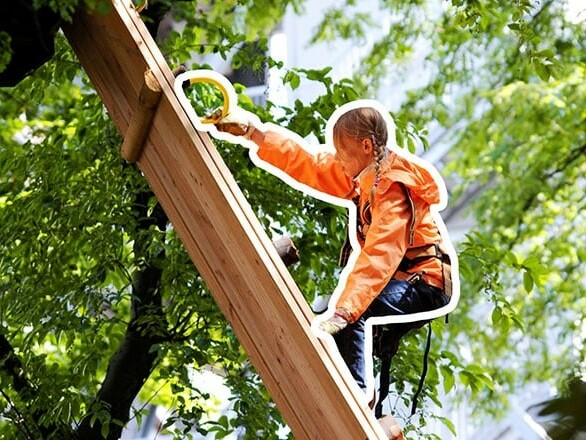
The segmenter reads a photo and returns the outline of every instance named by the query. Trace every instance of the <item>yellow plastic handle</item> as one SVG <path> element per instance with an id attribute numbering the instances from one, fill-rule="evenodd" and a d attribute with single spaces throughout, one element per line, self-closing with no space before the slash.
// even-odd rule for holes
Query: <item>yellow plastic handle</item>
<path id="1" fill-rule="evenodd" d="M 223 98 L 223 103 L 220 114 L 213 114 L 200 117 L 201 123 L 210 123 L 214 124 L 218 122 L 225 116 L 228 114 L 230 101 L 225 85 L 213 78 L 207 78 L 202 77 L 198 78 L 190 78 L 190 84 L 202 83 L 206 83 L 211 84 L 215 86 L 219 89 L 222 94 Z"/>
<path id="2" fill-rule="evenodd" d="M 184 72 L 176 77 L 175 82 L 175 88 L 177 92 L 180 88 L 179 85 L 188 80 L 190 84 L 203 83 L 211 84 L 219 89 L 223 98 L 223 102 L 221 110 L 205 116 L 197 116 L 202 124 L 214 124 L 218 122 L 231 111 L 237 100 L 235 91 L 231 83 L 222 75 L 214 71 L 202 69 Z"/>

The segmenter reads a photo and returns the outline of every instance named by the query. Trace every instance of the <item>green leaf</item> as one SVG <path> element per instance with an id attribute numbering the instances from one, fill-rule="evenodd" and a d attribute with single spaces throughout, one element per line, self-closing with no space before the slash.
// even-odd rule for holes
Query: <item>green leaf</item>
<path id="1" fill-rule="evenodd" d="M 492 309 L 491 320 L 494 326 L 498 324 L 502 321 L 503 317 L 502 309 L 498 306 L 495 306 L 493 310 Z"/>
<path id="2" fill-rule="evenodd" d="M 538 60 L 535 63 L 535 70 L 540 79 L 544 81 L 548 81 L 550 79 L 551 75 L 550 69 L 549 66 L 542 62 Z"/>
<path id="3" fill-rule="evenodd" d="M 454 436 L 458 435 L 457 434 L 455 426 L 453 422 L 449 419 L 445 417 L 441 416 L 434 415 L 434 419 L 435 418 L 443 423 Z"/>
<path id="4" fill-rule="evenodd" d="M 455 383 L 455 377 L 453 373 L 452 368 L 448 366 L 443 365 L 439 367 L 442 375 L 444 391 L 447 394 L 453 387 Z"/>
<path id="5" fill-rule="evenodd" d="M 110 425 L 107 423 L 103 423 L 101 426 L 101 434 L 103 438 L 107 438 L 108 435 L 110 431 Z"/>
<path id="6" fill-rule="evenodd" d="M 523 285 L 526 292 L 529 293 L 533 290 L 534 284 L 533 276 L 532 275 L 530 271 L 526 270 L 523 273 Z"/>
<path id="7" fill-rule="evenodd" d="M 288 83 L 291 87 L 294 90 L 298 88 L 300 84 L 300 76 L 296 73 L 293 71 L 289 70 L 284 76 L 283 81 L 286 85 Z"/>

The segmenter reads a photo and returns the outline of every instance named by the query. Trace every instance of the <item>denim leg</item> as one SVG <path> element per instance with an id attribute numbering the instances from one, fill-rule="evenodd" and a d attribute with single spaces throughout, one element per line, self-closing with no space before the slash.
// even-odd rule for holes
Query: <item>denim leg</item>
<path id="1" fill-rule="evenodd" d="M 373 316 L 386 316 L 394 314 L 401 314 L 409 312 L 401 310 L 403 297 L 407 291 L 411 289 L 411 285 L 405 281 L 396 281 L 394 280 L 389 283 L 361 317 L 356 322 L 349 324 L 346 328 L 334 335 L 334 339 L 341 355 L 358 385 L 362 390 L 366 390 L 365 361 L 365 323 L 367 319 Z"/>
<path id="2" fill-rule="evenodd" d="M 366 390 L 365 365 L 365 317 L 360 317 L 357 321 L 349 325 L 333 336 L 338 349 L 343 359 L 359 387 L 364 391 Z"/>
<path id="3" fill-rule="evenodd" d="M 419 304 L 414 304 L 419 301 L 413 301 L 414 291 L 413 286 L 405 280 L 391 280 L 383 289 L 379 295 L 375 298 L 363 315 L 367 319 L 371 317 L 376 317 L 394 315 L 400 315 L 420 311 Z"/>
<path id="4" fill-rule="evenodd" d="M 448 304 L 449 299 L 439 290 L 421 283 L 411 284 L 403 280 L 391 280 L 385 287 L 360 318 L 335 335 L 334 339 L 341 355 L 357 383 L 361 389 L 366 390 L 365 363 L 365 323 L 368 318 L 393 315 L 408 314 L 432 310 Z M 404 334 L 408 326 L 397 326 L 398 335 Z"/>
<path id="5" fill-rule="evenodd" d="M 411 284 L 405 281 L 391 280 L 378 296 L 371 304 L 363 316 L 367 317 L 409 314 L 434 310 L 447 304 L 449 300 L 442 291 L 433 287 L 429 286 L 422 282 Z"/>

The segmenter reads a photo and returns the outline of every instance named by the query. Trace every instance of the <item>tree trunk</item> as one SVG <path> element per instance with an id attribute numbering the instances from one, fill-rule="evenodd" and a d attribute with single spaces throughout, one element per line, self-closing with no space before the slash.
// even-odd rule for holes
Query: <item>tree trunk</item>
<path id="1" fill-rule="evenodd" d="M 137 259 L 145 258 L 146 262 L 135 275 L 132 288 L 132 316 L 122 343 L 110 361 L 106 376 L 96 397 L 93 407 L 83 419 L 75 433 L 75 437 L 80 440 L 115 440 L 120 438 L 123 428 L 130 419 L 130 409 L 135 398 L 149 376 L 156 362 L 157 352 L 152 349 L 154 345 L 166 339 L 166 319 L 160 289 L 162 269 L 152 261 L 160 262 L 166 256 L 162 250 L 156 255 L 148 255 L 147 250 L 149 246 L 148 235 L 139 233 L 154 224 L 163 232 L 169 220 L 158 204 L 148 215 L 148 201 L 152 195 L 149 191 L 138 195 L 135 204 L 138 222 L 137 231 L 134 244 L 134 252 Z M 104 411 L 105 418 L 96 417 L 96 411 Z"/>
<path id="2" fill-rule="evenodd" d="M 96 397 L 96 404 L 107 410 L 111 419 L 107 421 L 108 429 L 107 440 L 119 439 L 124 425 L 130 420 L 130 409 L 133 401 L 151 372 L 158 354 L 150 350 L 156 342 L 153 338 L 142 336 L 134 328 L 129 328 L 125 337 L 109 365 L 107 374 L 101 388 Z M 79 440 L 104 440 L 102 433 L 103 423 L 97 418 L 92 426 L 92 411 L 82 421 L 75 434 Z"/>

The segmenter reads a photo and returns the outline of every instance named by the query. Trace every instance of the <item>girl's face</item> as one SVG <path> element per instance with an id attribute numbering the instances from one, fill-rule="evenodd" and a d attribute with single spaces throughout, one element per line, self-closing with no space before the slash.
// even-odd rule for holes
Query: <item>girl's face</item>
<path id="1" fill-rule="evenodd" d="M 345 134 L 340 134 L 334 137 L 334 146 L 336 150 L 335 158 L 336 162 L 340 165 L 347 176 L 353 178 L 359 175 L 361 171 L 373 162 L 374 156 L 374 151 L 372 141 L 368 139 L 359 140 L 350 138 Z"/>

